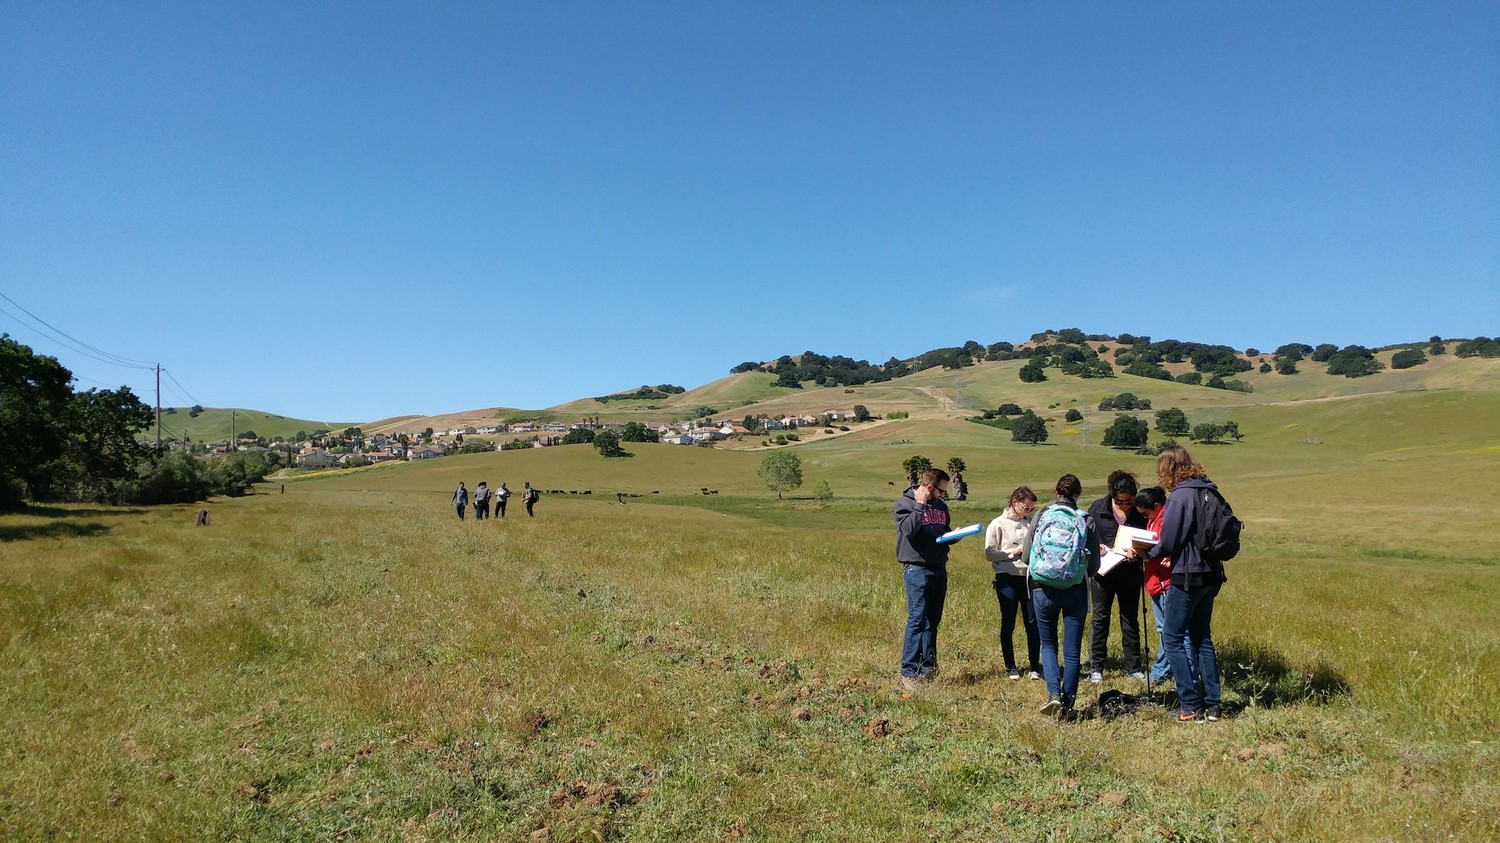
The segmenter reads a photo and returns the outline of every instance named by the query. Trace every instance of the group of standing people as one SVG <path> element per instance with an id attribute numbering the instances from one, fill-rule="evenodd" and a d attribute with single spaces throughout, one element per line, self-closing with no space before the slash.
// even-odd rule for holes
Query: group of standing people
<path id="1" fill-rule="evenodd" d="M 493 502 L 495 516 L 504 519 L 509 498 L 512 494 L 505 482 L 501 482 L 498 489 L 491 489 L 485 481 L 480 481 L 473 493 L 473 500 L 475 520 L 484 520 L 490 516 L 490 507 Z M 470 492 L 461 480 L 451 499 L 460 522 L 465 519 L 466 510 L 470 502 Z M 533 507 L 540 494 L 528 481 L 523 485 L 522 498 L 528 517 L 534 517 Z"/>
<path id="2" fill-rule="evenodd" d="M 1195 545 L 1199 508 L 1194 504 L 1203 491 L 1217 488 L 1182 446 L 1163 448 L 1156 467 L 1158 486 L 1141 489 L 1130 472 L 1116 470 L 1106 479 L 1107 494 L 1080 510 L 1081 482 L 1074 474 L 1063 474 L 1054 488 L 1055 500 L 1038 510 L 1036 494 L 1025 485 L 1014 490 L 1004 511 L 985 530 L 985 555 L 994 573 L 993 586 L 1001 614 L 1001 653 L 1009 679 L 1045 679 L 1049 696 L 1041 712 L 1071 720 L 1081 673 L 1084 621 L 1090 619 L 1088 667 L 1092 683 L 1102 683 L 1112 610 L 1118 604 L 1125 676 L 1145 681 L 1138 616 L 1143 589 L 1154 611 L 1161 652 L 1149 668 L 1151 681 L 1176 680 L 1180 720 L 1218 720 L 1221 713 L 1220 682 L 1210 628 L 1214 601 L 1224 580 L 1223 567 Z M 902 564 L 908 612 L 901 658 L 901 685 L 910 691 L 938 674 L 936 639 L 946 597 L 949 544 L 938 540 L 950 529 L 947 505 L 948 474 L 931 468 L 896 502 L 897 560 Z M 1152 531 L 1158 539 L 1147 551 L 1129 549 L 1125 560 L 1101 574 L 1101 560 L 1112 550 L 1121 526 Z M 1024 674 L 1015 656 L 1014 631 L 1018 618 L 1024 630 L 1029 665 Z"/>

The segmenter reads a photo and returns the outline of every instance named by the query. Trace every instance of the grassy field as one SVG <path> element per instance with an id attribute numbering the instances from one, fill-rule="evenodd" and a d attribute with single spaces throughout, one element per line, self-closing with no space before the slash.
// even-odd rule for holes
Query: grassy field
<path id="1" fill-rule="evenodd" d="M 1152 459 L 1096 447 L 1102 424 L 1037 447 L 1010 443 L 1007 433 L 939 415 L 933 393 L 905 393 L 928 417 L 858 426 L 845 436 L 798 446 L 808 484 L 780 503 L 754 477 L 761 453 L 631 444 L 632 458 L 605 461 L 589 446 L 481 454 L 342 472 L 211 504 L 212 526 L 193 527 L 194 507 L 139 509 L 59 507 L 0 517 L 0 838 L 18 839 L 799 840 L 1491 840 L 1500 834 L 1500 596 L 1496 585 L 1500 391 L 1481 377 L 1478 388 L 1322 397 L 1318 402 L 1218 393 L 1185 408 L 1193 421 L 1235 417 L 1246 441 L 1194 449 L 1250 526 L 1214 619 L 1230 718 L 1181 726 L 1157 712 L 1106 722 L 1085 682 L 1085 721 L 1064 726 L 1039 715 L 1042 683 L 1006 680 L 995 639 L 998 616 L 979 544 L 959 544 L 941 640 L 942 680 L 904 699 L 894 684 L 904 606 L 889 515 L 905 456 L 964 457 L 974 499 L 953 504 L 956 525 L 990 519 L 1015 484 L 1045 489 L 1065 470 L 1079 473 L 1091 500 L 1116 466 L 1150 476 Z M 446 501 L 458 480 L 551 488 L 529 520 L 517 503 L 504 521 L 458 523 Z M 1001 365 L 915 384 L 954 401 L 960 386 L 990 402 L 1016 378 Z M 836 492 L 826 505 L 805 495 L 821 479 Z M 1048 403 L 1068 401 L 1058 378 Z M 1140 688 L 1113 674 L 1104 687 Z"/>

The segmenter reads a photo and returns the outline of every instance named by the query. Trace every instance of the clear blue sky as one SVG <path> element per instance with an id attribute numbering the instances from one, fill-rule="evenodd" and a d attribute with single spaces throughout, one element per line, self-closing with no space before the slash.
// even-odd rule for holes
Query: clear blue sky
<path id="1" fill-rule="evenodd" d="M 1286 341 L 1385 344 L 1431 336 L 1500 335 L 1500 4 L 1482 3 L 809 3 L 229 3 L 0 3 L 0 292 L 70 336 L 117 356 L 163 363 L 177 380 L 162 403 L 244 407 L 343 422 L 494 406 L 540 407 L 648 383 L 705 384 L 738 363 L 806 350 L 881 361 L 967 341 L 1019 340 L 1052 327 L 1271 348 Z M 0 299 L 0 329 L 73 368 L 81 387 L 128 384 L 150 401 L 151 377 L 70 350 Z"/>

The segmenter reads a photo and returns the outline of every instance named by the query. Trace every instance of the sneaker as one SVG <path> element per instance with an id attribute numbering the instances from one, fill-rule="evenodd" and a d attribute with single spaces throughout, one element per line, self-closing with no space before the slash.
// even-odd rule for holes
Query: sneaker
<path id="1" fill-rule="evenodd" d="M 1060 722 L 1067 723 L 1077 722 L 1081 720 L 1079 713 L 1071 706 L 1064 706 L 1058 712 L 1057 716 Z"/>
<path id="2" fill-rule="evenodd" d="M 1142 671 L 1137 670 L 1127 674 L 1127 678 L 1134 680 L 1144 681 L 1146 678 L 1146 674 Z"/>
<path id="3" fill-rule="evenodd" d="M 1218 722 L 1221 718 L 1221 710 L 1219 706 L 1209 706 L 1205 711 L 1204 717 L 1207 722 Z"/>
<path id="4" fill-rule="evenodd" d="M 1041 673 L 1035 670 L 1029 671 L 1027 676 L 1028 680 L 1038 680 L 1042 679 Z"/>
<path id="5" fill-rule="evenodd" d="M 1021 679 L 1023 673 L 1018 669 L 1010 669 L 1007 671 L 1008 675 L 1008 679 L 1013 681 Z"/>
<path id="6" fill-rule="evenodd" d="M 1089 677 L 1089 681 L 1094 684 L 1099 684 L 1103 682 L 1103 675 L 1101 671 L 1092 671 Z"/>
<path id="7" fill-rule="evenodd" d="M 921 686 L 921 681 L 918 677 L 904 674 L 900 677 L 900 684 L 903 690 L 910 691 L 917 691 Z"/>
<path id="8" fill-rule="evenodd" d="M 932 669 L 921 677 L 929 681 L 934 680 L 939 676 L 940 668 L 935 664 Z"/>
<path id="9" fill-rule="evenodd" d="M 1198 714 L 1195 712 L 1189 712 L 1185 710 L 1180 710 L 1177 718 L 1178 722 L 1190 722 L 1198 720 Z"/>
<path id="10" fill-rule="evenodd" d="M 1054 715 L 1062 709 L 1062 705 L 1059 699 L 1054 697 L 1048 700 L 1040 709 L 1040 713 L 1044 715 L 1050 716 Z"/>

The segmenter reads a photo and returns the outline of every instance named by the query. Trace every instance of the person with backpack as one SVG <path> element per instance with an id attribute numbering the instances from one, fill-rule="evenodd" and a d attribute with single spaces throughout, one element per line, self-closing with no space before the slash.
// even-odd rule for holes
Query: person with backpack
<path id="1" fill-rule="evenodd" d="M 453 496 L 452 501 L 455 506 L 458 518 L 462 522 L 464 519 L 469 497 L 469 492 L 461 480 Z"/>
<path id="2" fill-rule="evenodd" d="M 1162 647 L 1170 661 L 1179 699 L 1179 722 L 1221 719 L 1221 684 L 1211 632 L 1213 605 L 1225 579 L 1223 563 L 1237 554 L 1240 524 L 1212 482 L 1207 479 L 1204 467 L 1192 459 L 1186 449 L 1173 445 L 1162 450 L 1157 463 L 1157 479 L 1169 495 L 1164 509 L 1158 543 L 1145 553 L 1147 561 L 1171 557 L 1172 563 L 1162 634 Z"/>
<path id="3" fill-rule="evenodd" d="M 1027 566 L 1031 598 L 1038 628 L 1043 672 L 1050 698 L 1041 708 L 1041 713 L 1069 721 L 1073 716 L 1081 664 L 1082 631 L 1089 607 L 1088 589 L 1084 584 L 1085 577 L 1097 571 L 1099 562 L 1097 536 L 1087 515 L 1077 507 L 1077 499 L 1083 490 L 1076 475 L 1066 473 L 1055 485 L 1056 500 L 1038 514 L 1035 527 L 1023 553 L 1023 560 Z M 1059 619 L 1063 628 L 1061 662 L 1059 666 L 1058 633 Z"/>
<path id="4" fill-rule="evenodd" d="M 916 484 L 906 490 L 894 505 L 896 528 L 896 559 L 902 565 L 908 615 L 903 640 L 900 668 L 900 681 L 904 690 L 913 691 L 938 674 L 936 639 L 945 603 L 948 580 L 946 566 L 950 545 L 937 540 L 949 530 L 949 512 L 944 500 L 948 492 L 950 479 L 945 471 L 932 467 L 921 474 Z"/>
<path id="5" fill-rule="evenodd" d="M 1165 602 L 1167 593 L 1170 589 L 1171 558 L 1167 557 L 1151 560 L 1141 556 L 1144 566 L 1144 587 L 1151 605 L 1158 639 L 1158 655 L 1148 671 L 1151 683 L 1160 683 L 1173 677 L 1170 661 L 1162 644 L 1162 635 L 1165 619 Z M 1167 498 L 1164 490 L 1159 485 L 1140 489 L 1136 497 L 1136 508 L 1147 517 L 1147 529 L 1159 536 Z"/>
<path id="6" fill-rule="evenodd" d="M 480 482 L 474 491 L 474 512 L 476 520 L 485 520 L 489 514 L 489 506 L 490 490 L 485 480 Z"/>
<path id="7" fill-rule="evenodd" d="M 525 506 L 528 517 L 534 517 L 533 506 L 539 497 L 539 493 L 528 481 L 524 483 L 523 494 L 523 502 Z"/>
<path id="8" fill-rule="evenodd" d="M 1093 574 L 1088 578 L 1092 607 L 1090 627 L 1090 683 L 1102 683 L 1113 604 L 1118 602 L 1124 673 L 1131 679 L 1143 680 L 1147 677 L 1141 669 L 1139 614 L 1142 571 L 1140 564 L 1132 558 L 1121 562 L 1107 573 Z M 1138 490 L 1135 475 L 1123 470 L 1117 470 L 1109 474 L 1106 483 L 1108 494 L 1092 503 L 1088 511 L 1098 538 L 1101 556 L 1109 552 L 1121 526 L 1143 529 L 1147 527 L 1146 517 L 1135 508 L 1135 497 Z"/>
<path id="9" fill-rule="evenodd" d="M 508 501 L 511 493 L 503 480 L 494 495 L 495 501 L 495 512 L 498 518 L 504 518 Z"/>
<path id="10" fill-rule="evenodd" d="M 1006 510 L 990 522 L 985 533 L 985 556 L 991 564 L 994 575 L 993 586 L 1001 612 L 1000 640 L 1002 655 L 1009 680 L 1019 680 L 1023 674 L 1016 663 L 1013 638 L 1017 613 L 1021 615 L 1029 660 L 1028 672 L 1031 679 L 1041 679 L 1040 645 L 1030 594 L 1026 584 L 1026 567 L 1022 560 L 1022 555 L 1036 522 L 1033 512 L 1036 506 L 1036 495 L 1028 486 L 1022 486 L 1014 490 Z"/>

